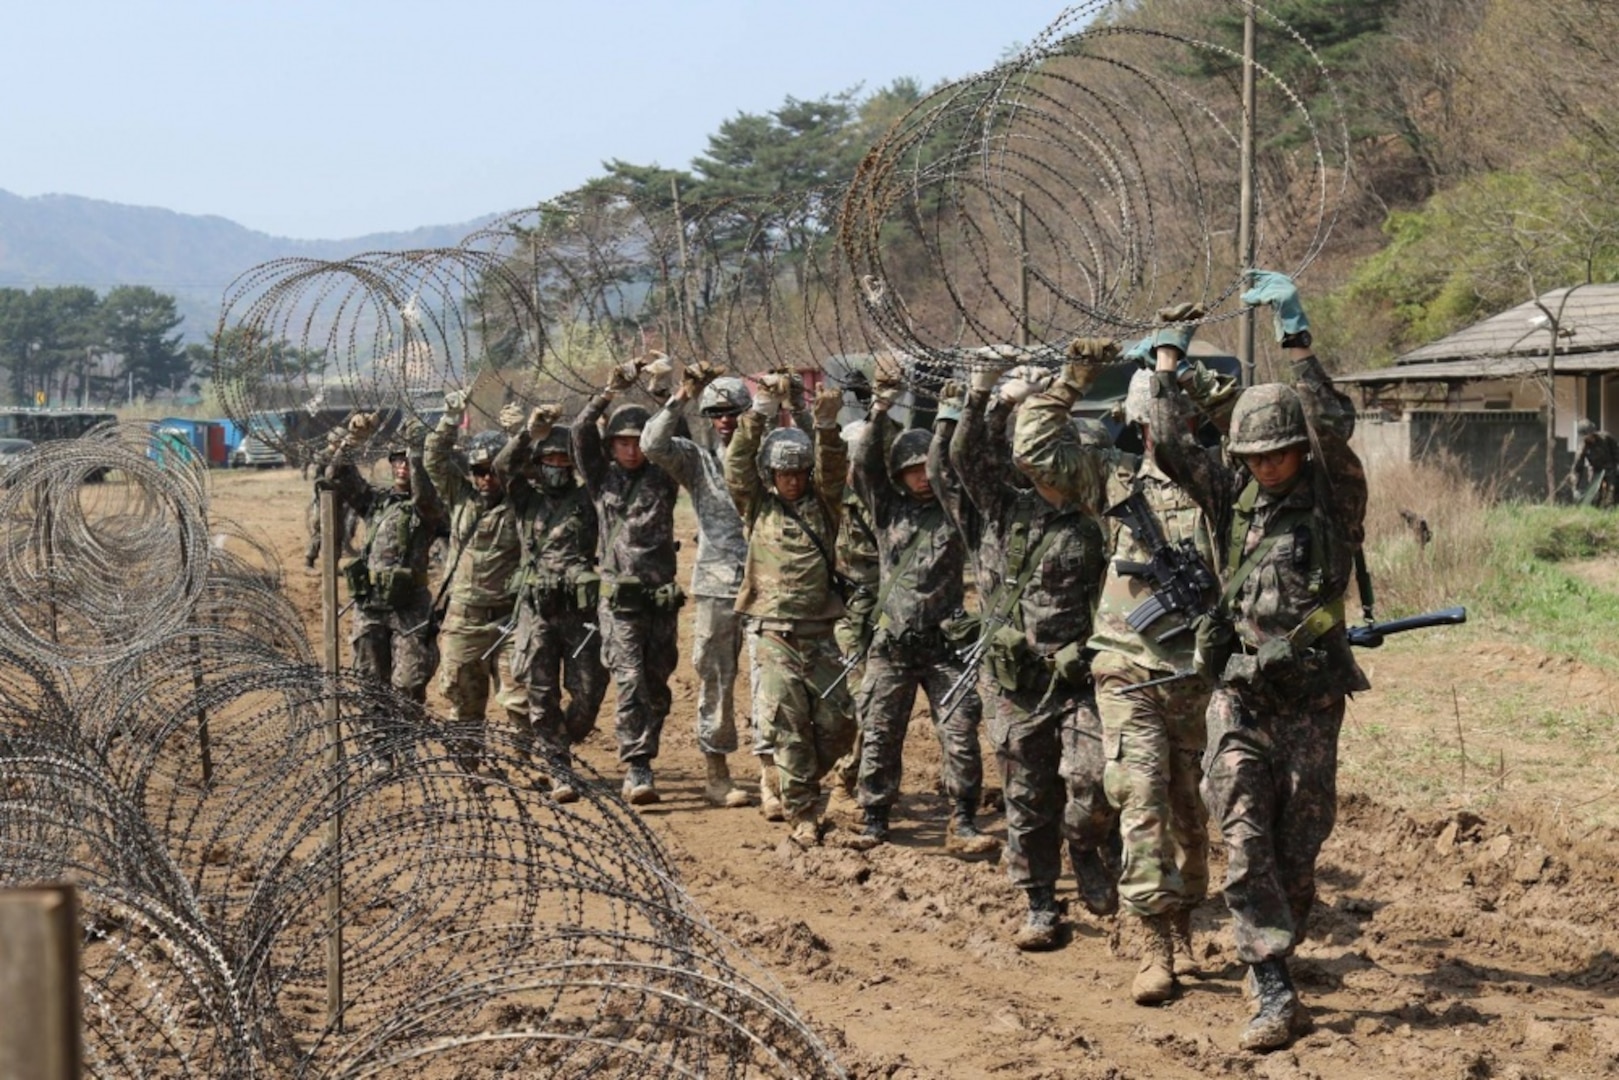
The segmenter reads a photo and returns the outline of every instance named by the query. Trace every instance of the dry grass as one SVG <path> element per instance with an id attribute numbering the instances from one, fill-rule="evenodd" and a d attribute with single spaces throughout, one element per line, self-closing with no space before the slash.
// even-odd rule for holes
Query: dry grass
<path id="1" fill-rule="evenodd" d="M 1476 593 L 1490 572 L 1491 537 L 1488 522 L 1495 500 L 1491 493 L 1479 491 L 1454 465 L 1402 464 L 1384 464 L 1368 471 L 1370 498 L 1366 521 L 1366 556 L 1376 589 L 1380 615 L 1408 614 L 1448 606 Z M 1425 522 L 1431 538 L 1424 544 L 1417 521 Z"/>

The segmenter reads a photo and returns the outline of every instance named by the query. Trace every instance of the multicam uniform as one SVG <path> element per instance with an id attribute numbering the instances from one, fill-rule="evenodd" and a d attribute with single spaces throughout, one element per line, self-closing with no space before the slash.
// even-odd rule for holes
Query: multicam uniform
<path id="1" fill-rule="evenodd" d="M 940 496 L 924 501 L 900 490 L 890 468 L 883 429 L 894 422 L 882 415 L 869 422 L 853 446 L 855 489 L 870 511 L 881 558 L 881 577 L 874 633 L 859 694 L 864 740 L 861 763 L 859 800 L 862 806 L 886 813 L 898 798 L 902 767 L 901 750 L 918 688 L 928 697 L 942 751 L 944 788 L 954 804 L 976 810 L 982 787 L 982 763 L 977 737 L 983 707 L 975 686 L 967 688 L 948 720 L 941 723 L 939 701 L 965 670 L 942 629 L 963 606 L 965 551 L 961 537 L 952 526 Z"/>
<path id="2" fill-rule="evenodd" d="M 1346 694 L 1369 686 L 1351 655 L 1343 622 L 1343 596 L 1352 578 L 1354 555 L 1362 540 L 1367 490 L 1362 466 L 1348 444 L 1355 418 L 1353 404 L 1334 388 L 1315 356 L 1295 362 L 1295 388 L 1317 435 L 1321 454 L 1307 463 L 1286 495 L 1272 496 L 1218 455 L 1201 447 L 1186 429 L 1192 406 L 1171 375 L 1156 375 L 1150 417 L 1159 462 L 1216 524 L 1215 544 L 1226 551 L 1226 601 L 1234 623 L 1236 646 L 1209 707 L 1203 796 L 1225 839 L 1228 862 L 1224 895 L 1231 912 L 1239 959 L 1251 965 L 1286 958 L 1303 935 L 1315 894 L 1314 862 L 1335 821 L 1337 743 Z M 1283 657 L 1259 666 L 1259 649 L 1290 642 Z"/>
<path id="3" fill-rule="evenodd" d="M 424 456 L 426 470 L 450 516 L 450 549 L 457 561 L 444 569 L 451 586 L 440 641 L 442 662 L 438 687 L 448 702 L 455 723 L 483 726 L 492 681 L 498 685 L 497 700 L 518 732 L 527 727 L 527 690 L 521 672 L 513 663 L 513 641 L 507 625 L 514 608 L 514 579 L 520 554 L 518 523 L 512 506 L 500 490 L 483 496 L 461 471 L 453 455 L 457 434 L 456 422 L 446 416 L 427 437 Z"/>
<path id="4" fill-rule="evenodd" d="M 653 414 L 640 437 L 643 453 L 689 491 L 699 528 L 698 548 L 691 586 L 696 611 L 693 632 L 693 665 L 698 677 L 697 730 L 699 749 L 706 754 L 729 754 L 737 749 L 734 690 L 742 641 L 742 623 L 734 605 L 748 549 L 745 530 L 725 482 L 721 449 L 704 447 L 675 433 L 680 418 L 678 402 L 673 402 Z"/>
<path id="5" fill-rule="evenodd" d="M 347 452 L 340 452 L 329 466 L 328 477 L 340 498 L 368 520 L 368 536 L 363 553 L 345 569 L 355 606 L 351 640 L 356 668 L 364 675 L 391 686 L 420 705 L 425 702 L 427 684 L 439 662 L 438 646 L 431 632 L 433 598 L 428 586 L 429 551 L 445 513 L 417 454 L 410 454 L 411 490 L 403 493 L 392 487 L 374 487 L 365 481 Z"/>
<path id="6" fill-rule="evenodd" d="M 986 390 L 973 390 L 952 439 L 951 460 L 967 496 L 981 516 L 984 534 L 980 557 L 997 565 L 984 571 L 997 585 L 981 606 L 992 642 L 985 662 L 996 684 L 996 709 L 990 727 L 1003 775 L 1008 833 L 1006 858 L 1010 880 L 1024 890 L 1051 890 L 1061 873 L 1061 824 L 1066 798 L 1060 773 L 1061 727 L 1084 709 L 1094 709 L 1092 685 L 1083 647 L 1089 636 L 1096 592 L 1105 568 L 1104 538 L 1092 511 L 1100 497 L 1100 472 L 1089 481 L 1089 494 L 1057 510 L 1033 490 L 1019 490 L 1010 483 L 987 439 Z M 1089 840 L 1093 847 L 1105 838 L 1100 835 Z"/>
<path id="7" fill-rule="evenodd" d="M 733 499 L 749 530 L 748 558 L 736 607 L 746 617 L 759 668 L 754 703 L 755 722 L 771 728 L 784 808 L 797 821 L 814 817 L 822 778 L 853 743 L 854 727 L 849 692 L 842 684 L 823 699 L 821 693 L 835 681 L 841 667 L 832 629 L 845 610 L 832 582 L 830 546 L 837 542 L 848 461 L 846 447 L 836 426 L 815 428 L 813 476 L 804 496 L 789 507 L 761 474 L 758 457 L 768 421 L 756 408 L 744 413 L 725 455 L 725 474 Z"/>
<path id="8" fill-rule="evenodd" d="M 553 484 L 533 481 L 519 464 L 530 460 L 534 450 L 527 430 L 520 430 L 501 451 L 494 462 L 506 485 L 507 499 L 517 519 L 521 550 L 517 581 L 517 622 L 514 638 L 513 666 L 524 673 L 528 692 L 527 724 L 519 726 L 519 740 L 526 747 L 532 744 L 552 763 L 571 764 L 571 748 L 593 731 L 608 684 L 595 621 L 599 602 L 599 577 L 595 571 L 598 535 L 596 508 L 570 468 Z M 564 688 L 570 697 L 565 710 L 561 703 Z"/>
<path id="9" fill-rule="evenodd" d="M 668 682 L 678 662 L 677 613 L 685 595 L 675 582 L 676 549 L 673 535 L 677 482 L 666 470 L 649 462 L 631 473 L 615 462 L 598 423 L 611 397 L 599 393 L 584 407 L 572 425 L 575 461 L 595 506 L 601 532 L 601 596 L 597 611 L 605 663 L 613 677 L 617 692 L 615 732 L 621 762 L 645 768 L 658 754 L 661 732 L 672 702 Z"/>

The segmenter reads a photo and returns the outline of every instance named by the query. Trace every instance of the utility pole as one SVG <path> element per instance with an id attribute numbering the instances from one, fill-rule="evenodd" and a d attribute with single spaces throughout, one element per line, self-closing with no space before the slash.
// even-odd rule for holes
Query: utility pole
<path id="1" fill-rule="evenodd" d="M 1256 248 L 1254 232 L 1255 193 L 1254 189 L 1255 123 L 1256 101 L 1255 78 L 1256 21 L 1253 7 L 1251 3 L 1245 5 L 1244 24 L 1244 59 L 1242 75 L 1242 115 L 1240 155 L 1239 272 L 1255 269 Z M 1247 307 L 1238 320 L 1239 334 L 1238 354 L 1246 385 L 1254 385 L 1256 378 L 1255 341 L 1255 310 Z"/>

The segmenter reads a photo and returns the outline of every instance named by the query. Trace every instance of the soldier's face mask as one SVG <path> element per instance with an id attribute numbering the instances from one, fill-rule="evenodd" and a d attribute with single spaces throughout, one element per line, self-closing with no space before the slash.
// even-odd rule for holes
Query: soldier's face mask
<path id="1" fill-rule="evenodd" d="M 1243 461 L 1259 485 L 1268 492 L 1275 493 L 1285 492 L 1297 478 L 1302 468 L 1305 457 L 1305 447 L 1301 443 L 1265 453 L 1243 455 Z"/>
<path id="2" fill-rule="evenodd" d="M 794 502 L 803 497 L 808 487 L 809 479 L 809 470 L 776 470 L 772 476 L 777 495 L 789 502 Z"/>
<path id="3" fill-rule="evenodd" d="M 557 489 L 565 487 L 571 483 L 573 476 L 571 465 L 558 465 L 547 462 L 543 462 L 540 467 L 540 477 L 542 485 L 549 489 Z"/>

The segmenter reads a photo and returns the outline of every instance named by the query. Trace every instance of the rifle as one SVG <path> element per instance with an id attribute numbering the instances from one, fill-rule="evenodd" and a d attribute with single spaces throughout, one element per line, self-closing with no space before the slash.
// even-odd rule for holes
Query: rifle
<path id="1" fill-rule="evenodd" d="M 857 650 L 843 660 L 839 674 L 819 695 L 820 700 L 825 700 L 841 685 L 846 681 L 855 668 L 863 662 L 869 650 L 869 646 Z"/>
<path id="2" fill-rule="evenodd" d="M 1436 626 L 1463 624 L 1468 620 L 1465 607 L 1458 606 L 1385 622 L 1352 627 L 1347 630 L 1350 645 L 1366 648 L 1375 648 L 1380 646 L 1388 635 Z"/>
<path id="3" fill-rule="evenodd" d="M 1147 563 L 1116 559 L 1114 565 L 1121 573 L 1151 582 L 1153 593 L 1126 615 L 1126 622 L 1132 631 L 1142 633 L 1167 615 L 1176 613 L 1188 616 L 1186 621 L 1156 638 L 1159 644 L 1190 629 L 1190 616 L 1201 614 L 1206 608 L 1205 597 L 1218 593 L 1218 583 L 1190 537 L 1172 544 L 1166 537 L 1138 488 L 1119 503 L 1105 511 L 1105 516 L 1120 520 L 1138 543 L 1150 553 Z"/>
<path id="4" fill-rule="evenodd" d="M 486 660 L 499 649 L 504 642 L 514 633 L 518 617 L 515 610 L 513 614 L 500 628 L 500 632 L 495 641 L 480 655 L 480 660 Z"/>
<path id="5" fill-rule="evenodd" d="M 1467 620 L 1465 607 L 1459 606 L 1383 622 L 1351 627 L 1347 631 L 1349 643 L 1353 646 L 1364 648 L 1375 648 L 1382 645 L 1386 636 L 1435 626 L 1464 624 Z M 1199 676 L 1195 670 L 1183 670 L 1149 680 L 1115 688 L 1115 694 L 1124 694 Z"/>

